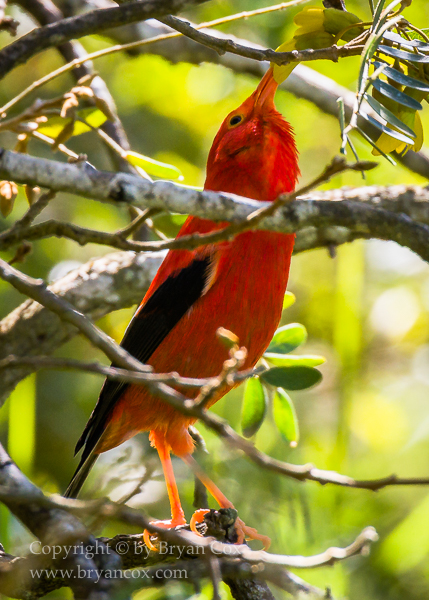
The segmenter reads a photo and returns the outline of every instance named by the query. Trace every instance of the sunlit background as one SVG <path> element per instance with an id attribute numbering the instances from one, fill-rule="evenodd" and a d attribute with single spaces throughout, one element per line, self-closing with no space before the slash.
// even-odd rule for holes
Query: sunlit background
<path id="1" fill-rule="evenodd" d="M 282 440 L 269 415 L 256 437 L 256 447 L 274 457 L 299 464 L 310 462 L 322 469 L 333 469 L 363 480 L 396 473 L 405 477 L 429 476 L 429 267 L 410 251 L 390 242 L 372 241 L 340 246 L 333 260 L 325 249 L 303 253 L 293 258 L 289 288 L 298 299 L 284 314 L 284 323 L 297 321 L 308 327 L 308 342 L 299 352 L 324 354 L 323 382 L 310 391 L 293 394 L 301 431 L 301 441 L 295 450 Z M 210 454 L 204 458 L 205 468 L 237 507 L 243 520 L 273 538 L 272 552 L 307 555 L 350 543 L 365 525 L 374 525 L 381 536 L 369 557 L 356 557 L 332 567 L 297 573 L 319 587 L 331 587 L 334 597 L 358 600 L 420 600 L 429 597 L 429 489 L 422 487 L 392 487 L 376 492 L 300 483 L 261 470 L 201 426 Z M 156 56 L 115 54 L 97 61 L 96 67 L 111 89 L 133 150 L 180 167 L 188 185 L 203 185 L 206 156 L 222 118 L 252 92 L 258 81 L 212 64 L 172 64 Z M 0 437 L 21 469 L 46 492 L 63 492 L 76 465 L 72 450 L 96 401 L 102 381 L 98 376 L 67 372 L 40 372 L 20 384 L 0 412 Z M 168 518 L 169 505 L 156 454 L 150 447 L 145 433 L 100 458 L 84 490 L 87 497 L 109 493 L 115 501 L 128 494 L 149 466 L 155 474 L 129 503 L 157 518 Z M 309 103 L 284 92 L 277 93 L 277 107 L 293 125 L 301 159 L 302 183 L 312 178 L 339 149 L 339 123 Z M 22 269 L 30 275 L 52 280 L 109 249 L 97 245 L 79 246 L 70 241 L 51 239 L 37 242 Z M 129 222 L 128 211 L 60 193 L 43 215 L 111 232 Z M 275 48 L 290 35 L 296 9 L 237 22 L 222 29 Z M 8 75 L 0 90 L 0 103 L 4 103 L 34 80 L 63 64 L 57 52 L 49 49 Z M 32 537 L 1 507 L 0 539 L 8 553 L 24 553 Z M 204 4 L 186 14 L 196 22 L 262 6 L 253 0 L 221 1 Z M 366 184 L 426 183 L 405 169 L 380 160 L 380 166 L 368 174 Z M 313 67 L 354 91 L 359 61 L 355 57 L 336 64 L 311 63 Z M 103 146 L 91 132 L 69 141 L 70 148 L 87 154 L 92 163 L 103 169 L 112 168 Z M 212 409 L 239 431 L 242 390 L 237 389 Z M 189 586 L 174 581 L 164 589 L 140 591 L 134 599 L 189 598 L 195 591 Z M 97 324 L 119 341 L 133 313 L 132 308 L 111 314 Z M 179 460 L 173 459 L 187 516 L 192 515 L 193 477 Z M 85 341 L 77 337 L 62 348 L 56 356 L 106 360 Z M 24 299 L 0 282 L 0 318 L 6 315 Z M 429 22 L 429 4 L 415 1 L 405 15 L 421 27 Z M 69 74 L 40 89 L 39 97 L 50 97 L 69 89 L 74 82 Z M 0 224 L 2 230 L 25 211 L 27 205 L 21 190 L 13 214 Z M 93 36 L 82 41 L 89 52 L 112 44 L 107 37 Z M 363 185 L 359 174 L 338 176 L 329 186 Z M 348 0 L 347 8 L 365 18 L 366 3 Z M 361 158 L 371 158 L 369 147 L 355 135 L 354 142 Z M 29 150 L 39 156 L 52 156 L 48 147 L 33 141 Z M 21 23 L 21 33 L 34 25 L 14 8 L 12 13 Z M 111 536 L 127 528 L 108 525 L 95 533 Z M 3 133 L 0 145 L 13 148 L 13 137 Z M 429 111 L 425 108 L 422 119 L 427 136 L 429 131 Z M 201 599 L 212 598 L 209 583 L 203 589 Z M 64 589 L 51 597 L 68 597 Z M 8 43 L 7 33 L 1 33 L 1 43 Z"/>

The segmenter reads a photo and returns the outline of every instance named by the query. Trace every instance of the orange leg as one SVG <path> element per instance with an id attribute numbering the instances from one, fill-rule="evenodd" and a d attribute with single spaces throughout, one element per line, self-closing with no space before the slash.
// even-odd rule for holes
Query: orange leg
<path id="1" fill-rule="evenodd" d="M 163 436 L 154 435 L 154 440 L 161 462 L 166 483 L 171 510 L 171 520 L 153 521 L 151 523 L 159 527 L 169 529 L 186 524 L 186 519 L 181 504 L 177 486 L 174 475 L 170 454 L 170 447 L 167 445 Z M 143 536 L 146 544 L 151 550 L 158 551 L 157 547 L 151 542 L 149 531 L 145 530 Z"/>
<path id="2" fill-rule="evenodd" d="M 208 491 L 218 503 L 221 508 L 235 508 L 232 504 L 214 483 L 206 474 L 191 455 L 184 455 L 183 459 L 190 467 L 196 476 L 201 481 Z M 237 518 L 235 525 L 238 538 L 237 543 L 242 544 L 246 538 L 250 539 L 254 539 L 262 541 L 265 551 L 270 547 L 271 541 L 269 537 L 258 533 L 256 529 L 246 526 L 242 520 Z M 196 528 L 196 524 L 202 522 L 205 515 L 210 511 L 207 509 L 198 509 L 191 518 L 190 525 L 192 531 L 199 534 Z"/>

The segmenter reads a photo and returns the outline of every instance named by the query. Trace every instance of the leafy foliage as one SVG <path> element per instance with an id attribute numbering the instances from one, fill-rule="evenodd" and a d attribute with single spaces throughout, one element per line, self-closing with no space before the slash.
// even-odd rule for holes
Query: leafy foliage
<path id="1" fill-rule="evenodd" d="M 421 149 L 423 141 L 423 131 L 418 111 L 422 110 L 422 101 L 429 98 L 429 39 L 424 32 L 401 17 L 400 13 L 406 3 L 401 3 L 400 11 L 393 13 L 401 1 L 396 0 L 385 7 L 385 0 L 379 0 L 374 13 L 373 21 L 367 24 L 355 14 L 331 8 L 306 7 L 295 16 L 294 21 L 297 28 L 292 39 L 280 45 L 276 50 L 282 52 L 294 50 L 326 48 L 343 40 L 350 44 L 366 41 L 362 54 L 362 62 L 359 79 L 356 106 L 349 126 L 346 131 L 343 109 L 339 108 L 343 142 L 342 153 L 347 143 L 351 144 L 349 133 L 355 127 L 373 147 L 373 155 L 386 155 L 394 151 L 401 153 L 411 148 L 416 151 Z M 378 139 L 372 140 L 357 124 L 356 115 L 361 116 L 380 132 Z M 274 76 L 279 83 L 285 80 L 295 67 L 296 63 L 280 66 L 273 64 Z"/>
<path id="2" fill-rule="evenodd" d="M 146 173 L 164 179 L 177 179 L 182 180 L 183 176 L 178 168 L 173 166 L 140 154 L 138 153 L 130 151 L 126 153 L 126 160 L 132 165 L 137 167 L 140 173 L 143 171 L 143 175 Z"/>
<path id="3" fill-rule="evenodd" d="M 350 41 L 361 34 L 363 30 L 360 18 L 349 12 L 331 8 L 325 9 L 313 7 L 306 7 L 295 16 L 294 22 L 297 27 L 292 40 L 283 43 L 277 48 L 276 52 L 285 52 L 293 50 L 304 50 L 310 48 L 317 49 L 326 48 L 341 40 Z M 274 77 L 279 84 L 287 78 L 295 67 L 296 63 L 280 66 L 273 64 Z"/>
<path id="4" fill-rule="evenodd" d="M 277 388 L 273 400 L 273 414 L 275 423 L 285 441 L 289 443 L 291 447 L 296 447 L 299 440 L 299 430 L 297 417 L 293 403 L 289 395 L 281 388 Z"/>
<path id="5" fill-rule="evenodd" d="M 382 133 L 374 142 L 373 155 L 386 154 L 395 151 L 401 153 L 411 148 L 416 151 L 420 150 L 423 142 L 423 133 L 420 118 L 417 111 L 422 109 L 421 101 L 427 99 L 429 93 L 427 74 L 424 65 L 429 62 L 429 57 L 424 53 L 429 51 L 429 45 L 423 41 L 410 39 L 410 33 L 420 32 L 417 27 L 411 26 L 397 14 L 392 16 L 391 12 L 400 2 L 393 2 L 383 10 L 384 2 L 379 1 L 369 37 L 362 55 L 362 64 L 358 86 L 358 95 L 357 112 Z M 368 106 L 373 112 L 374 117 L 368 114 Z M 420 31 L 423 40 L 427 36 Z M 367 94 L 370 88 L 372 96 Z"/>
<path id="6" fill-rule="evenodd" d="M 306 341 L 307 337 L 307 333 L 305 328 L 302 324 L 293 324 L 285 325 L 277 330 L 266 352 L 275 353 L 286 354 L 294 350 Z"/>
<path id="7" fill-rule="evenodd" d="M 320 381 L 322 377 L 319 371 L 313 368 L 306 366 L 297 365 L 295 366 L 273 367 L 265 372 L 260 376 L 263 382 L 267 384 L 289 390 L 302 390 L 311 387 Z"/>
<path id="8" fill-rule="evenodd" d="M 267 398 L 272 397 L 274 422 L 285 440 L 296 446 L 298 442 L 298 423 L 292 400 L 284 390 L 302 390 L 312 387 L 321 381 L 323 375 L 314 367 L 323 363 L 325 359 L 320 356 L 288 355 L 307 340 L 307 332 L 304 325 L 293 323 L 279 328 L 274 335 L 272 341 L 263 356 L 263 363 L 274 366 L 247 381 L 243 398 L 241 421 L 241 427 L 244 435 L 249 438 L 256 433 L 261 426 L 266 415 Z M 287 291 L 283 305 L 288 308 L 295 300 L 295 296 Z"/>
<path id="9" fill-rule="evenodd" d="M 258 431 L 265 417 L 267 406 L 267 396 L 266 391 L 259 378 L 253 377 L 246 381 L 243 397 L 241 424 L 243 433 L 246 437 L 250 437 Z"/>

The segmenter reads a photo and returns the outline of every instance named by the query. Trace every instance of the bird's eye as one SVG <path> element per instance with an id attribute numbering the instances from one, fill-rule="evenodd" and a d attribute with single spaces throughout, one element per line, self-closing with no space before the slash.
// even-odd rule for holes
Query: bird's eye
<path id="1" fill-rule="evenodd" d="M 240 115 L 236 115 L 232 117 L 229 122 L 229 125 L 232 126 L 238 125 L 243 119 L 244 118 Z"/>

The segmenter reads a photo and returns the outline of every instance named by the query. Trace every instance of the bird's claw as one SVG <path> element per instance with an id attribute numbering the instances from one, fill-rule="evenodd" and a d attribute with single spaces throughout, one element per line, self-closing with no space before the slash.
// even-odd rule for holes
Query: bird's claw
<path id="1" fill-rule="evenodd" d="M 268 550 L 271 544 L 271 540 L 268 536 L 261 534 L 254 528 L 245 525 L 245 524 L 240 518 L 236 518 L 235 527 L 238 538 L 236 544 L 242 544 L 246 540 L 258 540 L 262 542 L 263 546 L 263 550 Z"/>
<path id="2" fill-rule="evenodd" d="M 148 548 L 152 551 L 157 552 L 159 551 L 159 548 L 155 545 L 153 544 L 151 540 L 151 535 L 150 533 L 146 528 L 143 533 L 143 538 L 144 542 Z"/>
<path id="3" fill-rule="evenodd" d="M 186 520 L 182 519 L 178 520 L 178 519 L 175 520 L 171 519 L 169 520 L 159 520 L 151 521 L 150 524 L 164 529 L 173 529 L 179 526 L 186 525 Z M 159 547 L 153 543 L 151 538 L 154 537 L 156 542 L 158 540 L 158 536 L 152 533 L 145 529 L 143 533 L 143 539 L 146 545 L 150 550 L 155 552 L 159 552 Z"/>
<path id="4" fill-rule="evenodd" d="M 234 525 L 237 535 L 237 540 L 236 544 L 243 544 L 245 540 L 258 540 L 262 542 L 264 550 L 268 550 L 271 544 L 271 539 L 267 536 L 258 533 L 256 529 L 245 525 L 245 524 L 238 516 Z M 190 527 L 193 532 L 202 537 L 202 534 L 197 530 L 196 526 L 204 521 L 204 517 L 211 511 L 208 509 L 199 509 L 193 513 L 190 523 Z"/>
<path id="5" fill-rule="evenodd" d="M 202 537 L 202 534 L 197 530 L 196 525 L 202 523 L 204 520 L 205 515 L 209 513 L 211 509 L 199 509 L 194 512 L 190 521 L 190 527 L 191 531 L 198 535 Z"/>

